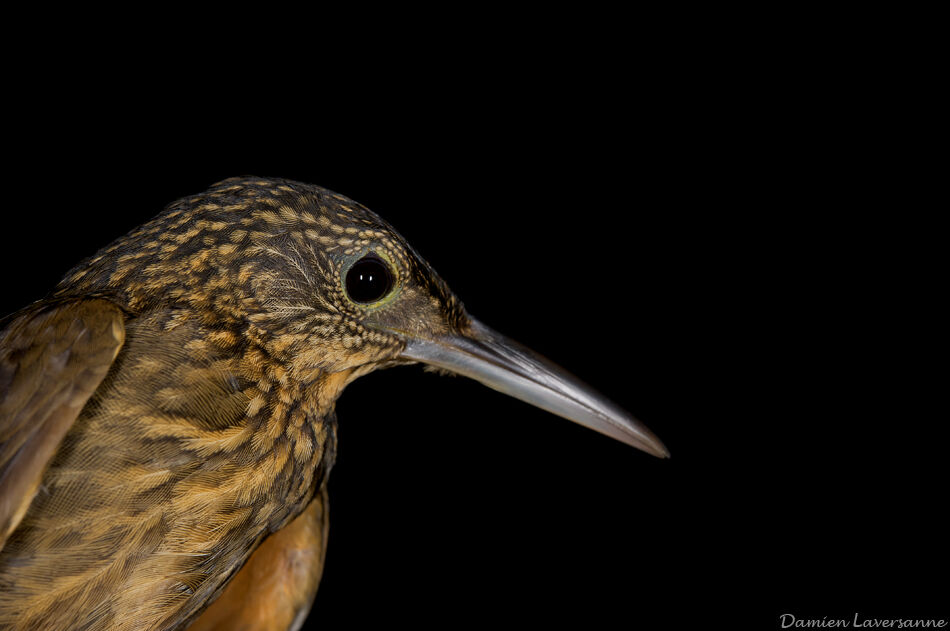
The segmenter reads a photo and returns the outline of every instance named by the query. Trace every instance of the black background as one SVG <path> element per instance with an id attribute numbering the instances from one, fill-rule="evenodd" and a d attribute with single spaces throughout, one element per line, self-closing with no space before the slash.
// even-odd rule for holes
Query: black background
<path id="1" fill-rule="evenodd" d="M 461 623 L 582 624 L 586 627 L 693 628 L 719 620 L 743 628 L 775 628 L 781 612 L 804 617 L 946 617 L 945 473 L 935 417 L 919 410 L 890 353 L 899 293 L 885 281 L 894 252 L 852 170 L 851 87 L 813 77 L 789 89 L 790 65 L 722 74 L 727 63 L 671 54 L 647 64 L 569 67 L 472 74 L 445 71 L 418 83 L 371 84 L 358 94 L 310 82 L 270 81 L 266 100 L 248 77 L 224 86 L 210 77 L 204 90 L 165 91 L 71 107 L 23 108 L 11 133 L 0 261 L 5 272 L 4 314 L 42 296 L 72 265 L 180 198 L 233 175 L 278 176 L 319 184 L 363 203 L 392 223 L 441 274 L 475 317 L 560 363 L 646 422 L 668 445 L 673 458 L 661 461 L 463 379 L 435 376 L 415 367 L 377 372 L 350 385 L 338 403 L 340 451 L 330 481 L 332 523 L 326 569 L 308 629 L 408 623 L 423 629 L 452 628 Z"/>

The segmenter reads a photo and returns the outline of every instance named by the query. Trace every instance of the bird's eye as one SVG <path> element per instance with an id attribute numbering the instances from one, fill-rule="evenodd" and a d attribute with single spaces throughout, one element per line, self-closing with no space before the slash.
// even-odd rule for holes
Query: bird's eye
<path id="1" fill-rule="evenodd" d="M 370 254 L 354 263 L 347 273 L 345 281 L 346 290 L 350 298 L 355 302 L 365 304 L 376 302 L 389 294 L 393 287 L 393 276 L 387 264 L 379 258 Z"/>

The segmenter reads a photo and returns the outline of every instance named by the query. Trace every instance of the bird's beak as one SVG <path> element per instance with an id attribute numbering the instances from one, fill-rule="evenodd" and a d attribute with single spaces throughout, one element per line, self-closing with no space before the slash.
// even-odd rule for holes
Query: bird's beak
<path id="1" fill-rule="evenodd" d="M 573 421 L 658 457 L 669 457 L 669 452 L 662 443 L 646 426 L 566 371 L 533 351 L 473 320 L 465 334 L 446 335 L 435 339 L 422 339 L 410 338 L 401 356 L 474 379 L 491 388 Z"/>

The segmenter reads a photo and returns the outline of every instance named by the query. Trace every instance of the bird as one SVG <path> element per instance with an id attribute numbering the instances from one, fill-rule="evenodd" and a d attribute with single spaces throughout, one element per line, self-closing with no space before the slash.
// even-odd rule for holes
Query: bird
<path id="1" fill-rule="evenodd" d="M 327 481 L 337 450 L 335 403 L 348 383 L 377 369 L 421 363 L 436 371 L 464 376 L 658 457 L 669 457 L 667 448 L 644 424 L 550 361 L 477 321 L 425 260 L 387 222 L 361 204 L 324 188 L 285 179 L 247 176 L 227 179 L 172 203 L 152 219 L 78 264 L 42 299 L 0 320 L 0 629 L 210 630 L 285 631 L 302 627 L 320 583 L 328 535 Z"/>

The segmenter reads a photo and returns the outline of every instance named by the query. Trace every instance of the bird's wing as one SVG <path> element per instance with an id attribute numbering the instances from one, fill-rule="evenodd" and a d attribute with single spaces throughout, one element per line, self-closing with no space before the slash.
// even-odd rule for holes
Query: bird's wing
<path id="1" fill-rule="evenodd" d="M 0 549 L 27 511 L 40 485 L 44 471 L 60 443 L 86 403 L 106 375 L 124 341 L 125 335 L 123 312 L 114 304 L 101 298 L 54 303 L 39 303 L 14 316 L 0 334 Z"/>

